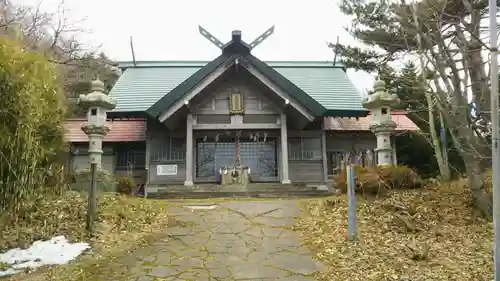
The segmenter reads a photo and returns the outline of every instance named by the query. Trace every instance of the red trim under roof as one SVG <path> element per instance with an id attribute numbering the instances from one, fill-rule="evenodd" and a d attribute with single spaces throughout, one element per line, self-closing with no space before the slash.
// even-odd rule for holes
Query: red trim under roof
<path id="1" fill-rule="evenodd" d="M 107 120 L 110 127 L 110 133 L 105 137 L 104 142 L 123 142 L 146 141 L 146 121 L 143 119 L 134 118 L 132 119 L 119 119 Z M 325 117 L 324 129 L 336 131 L 370 131 L 369 127 L 371 120 L 371 114 L 366 117 L 360 117 L 358 120 L 351 118 Z M 87 120 L 83 119 L 73 119 L 65 121 L 64 126 L 67 132 L 66 137 L 69 142 L 88 142 L 88 138 L 81 129 Z M 392 114 L 392 119 L 397 125 L 396 131 L 419 131 L 419 129 L 406 115 L 405 111 L 394 111 Z"/>
<path id="2" fill-rule="evenodd" d="M 108 120 L 108 124 L 110 128 L 109 134 L 105 137 L 104 142 L 123 142 L 146 141 L 146 121 L 143 119 L 128 119 L 126 120 Z M 66 131 L 66 139 L 70 142 L 88 142 L 88 136 L 80 129 L 87 121 L 83 119 L 73 119 L 71 120 L 67 120 L 64 124 Z"/>
<path id="3" fill-rule="evenodd" d="M 345 131 L 369 131 L 371 120 L 371 113 L 366 117 L 360 117 L 358 121 L 354 118 L 325 117 L 324 122 L 324 130 Z M 406 116 L 406 112 L 402 111 L 393 111 L 391 115 L 393 121 L 397 124 L 396 131 L 419 131 L 418 126 Z"/>

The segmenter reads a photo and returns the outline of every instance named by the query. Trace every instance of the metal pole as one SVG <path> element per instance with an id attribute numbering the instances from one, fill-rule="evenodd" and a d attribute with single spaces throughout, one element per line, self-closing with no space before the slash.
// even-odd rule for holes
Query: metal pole
<path id="1" fill-rule="evenodd" d="M 491 116 L 492 138 L 492 178 L 493 200 L 493 213 L 494 235 L 494 281 L 500 281 L 500 197 L 500 178 L 498 173 L 500 170 L 500 153 L 498 139 L 499 141 L 499 105 L 498 72 L 498 62 L 497 57 L 498 53 L 497 22 L 497 5 L 496 0 L 489 0 L 489 17 L 490 21 L 489 25 L 490 33 L 490 53 L 491 67 L 490 71 L 491 101 Z"/>
<path id="2" fill-rule="evenodd" d="M 356 232 L 357 234 L 356 225 L 356 205 L 355 184 L 355 180 L 354 165 L 347 165 L 347 182 L 348 204 L 348 240 L 352 241 L 356 239 Z"/>
<path id="3" fill-rule="evenodd" d="M 96 204 L 96 194 L 97 168 L 97 164 L 95 163 L 91 163 L 90 170 L 91 168 L 91 182 L 89 192 L 88 200 L 87 221 L 87 230 L 88 230 L 90 234 L 94 234 L 95 229 L 94 224 L 95 224 Z"/>

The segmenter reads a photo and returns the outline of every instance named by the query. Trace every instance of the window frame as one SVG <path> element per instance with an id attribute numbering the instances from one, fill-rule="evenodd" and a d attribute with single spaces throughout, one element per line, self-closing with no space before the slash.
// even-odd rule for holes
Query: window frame
<path id="1" fill-rule="evenodd" d="M 133 148 L 135 149 L 129 149 L 121 150 L 117 151 L 116 160 L 116 169 L 121 169 L 119 170 L 127 169 L 130 167 L 133 169 L 145 169 L 146 165 L 146 152 L 145 150 L 137 149 Z M 136 160 L 141 159 L 143 160 L 138 161 Z"/>
<path id="2" fill-rule="evenodd" d="M 150 155 L 151 159 L 150 161 L 155 163 L 164 162 L 181 162 L 186 161 L 186 137 L 175 137 L 169 136 L 164 138 L 155 139 L 151 142 L 154 148 Z M 173 152 L 173 149 L 176 149 L 177 154 Z M 176 154 L 177 157 L 173 157 Z M 164 151 L 167 150 L 167 152 Z"/>
<path id="3" fill-rule="evenodd" d="M 304 137 L 300 136 L 302 137 L 296 137 L 288 138 L 288 160 L 291 161 L 322 161 L 323 159 L 323 155 L 321 145 L 321 138 L 317 137 Z M 314 156 L 312 158 L 304 157 L 305 153 L 310 150 L 304 150 L 304 141 L 306 141 L 309 140 L 319 141 L 319 146 L 320 152 L 318 155 L 318 157 L 314 157 L 315 153 L 311 154 Z M 292 145 L 293 141 L 297 141 L 298 140 L 300 141 L 299 146 L 300 144 L 299 152 L 300 150 L 299 154 L 293 151 L 297 149 L 292 148 Z M 299 157 L 296 156 L 299 155 Z M 295 145 L 297 144 L 296 142 Z"/>

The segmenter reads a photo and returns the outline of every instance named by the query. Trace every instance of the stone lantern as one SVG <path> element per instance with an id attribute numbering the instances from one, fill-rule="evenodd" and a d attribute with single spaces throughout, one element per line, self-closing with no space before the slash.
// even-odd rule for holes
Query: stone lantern
<path id="1" fill-rule="evenodd" d="M 80 95 L 78 101 L 78 105 L 87 111 L 87 123 L 81 127 L 82 129 L 89 138 L 89 160 L 90 164 L 96 164 L 97 168 L 101 169 L 101 158 L 103 153 L 102 148 L 102 143 L 104 138 L 110 130 L 106 123 L 107 115 L 107 111 L 114 109 L 116 105 L 116 101 L 108 96 L 105 91 L 104 83 L 98 79 L 93 81 L 92 82 L 92 88 L 90 93 L 86 95 Z"/>
<path id="2" fill-rule="evenodd" d="M 371 119 L 370 130 L 375 134 L 377 141 L 377 146 L 375 151 L 377 152 L 377 165 L 389 165 L 393 163 L 392 158 L 392 150 L 390 136 L 398 125 L 392 120 L 391 113 L 392 107 L 397 106 L 400 102 L 400 100 L 396 94 L 391 94 L 386 91 L 385 86 L 386 86 L 384 81 L 379 80 L 374 83 L 374 92 L 362 101 L 362 105 L 367 109 L 371 111 Z"/>

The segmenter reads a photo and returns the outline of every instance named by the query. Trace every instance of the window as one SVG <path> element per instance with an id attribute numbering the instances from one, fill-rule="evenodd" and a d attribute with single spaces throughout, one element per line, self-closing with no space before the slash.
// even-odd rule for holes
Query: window
<path id="1" fill-rule="evenodd" d="M 308 138 L 302 137 L 298 138 L 288 138 L 288 148 L 289 160 L 295 161 L 308 160 L 322 160 L 322 152 L 321 137 L 310 137 Z"/>
<path id="2" fill-rule="evenodd" d="M 289 160 L 302 160 L 301 153 L 301 138 L 289 138 L 288 141 L 288 150 Z"/>
<path id="3" fill-rule="evenodd" d="M 341 167 L 341 163 L 345 155 L 345 152 L 340 150 L 336 150 L 338 151 L 328 151 L 327 154 L 327 167 L 328 175 L 333 175 L 339 172 Z"/>
<path id="4" fill-rule="evenodd" d="M 171 138 L 170 155 L 169 160 L 179 161 L 184 160 L 185 160 L 186 150 L 186 140 L 183 138 Z"/>
<path id="5" fill-rule="evenodd" d="M 367 149 L 365 150 L 356 150 L 352 151 L 342 150 L 337 150 L 327 151 L 327 166 L 328 174 L 331 175 L 338 173 L 340 171 L 342 162 L 343 160 L 345 165 L 350 163 L 358 165 L 365 167 L 376 165 L 377 152 L 373 149 Z"/>
<path id="6" fill-rule="evenodd" d="M 141 169 L 145 168 L 145 150 L 122 150 L 124 151 L 119 151 L 117 157 L 117 168 L 121 168 L 123 169 L 128 168 Z"/>
<path id="7" fill-rule="evenodd" d="M 167 136 L 168 137 L 154 139 L 151 144 L 151 156 L 153 161 L 184 161 L 186 153 L 186 142 L 185 138 L 179 138 Z"/>

